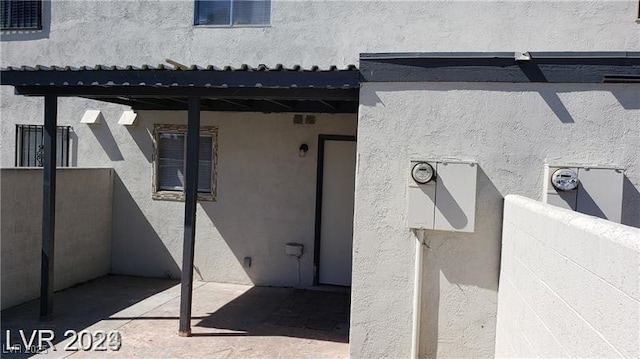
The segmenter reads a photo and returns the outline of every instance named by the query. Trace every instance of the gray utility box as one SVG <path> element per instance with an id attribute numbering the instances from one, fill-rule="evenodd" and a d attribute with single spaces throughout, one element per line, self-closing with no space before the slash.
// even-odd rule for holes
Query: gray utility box
<path id="1" fill-rule="evenodd" d="M 424 229 L 463 232 L 474 232 L 476 196 L 477 163 L 468 161 L 456 161 L 412 160 L 408 170 L 407 202 L 408 206 L 407 213 L 408 227 L 412 229 Z M 425 183 L 420 183 L 419 165 L 429 168 L 424 164 L 430 165 L 431 169 L 422 172 L 433 172 L 433 176 Z"/>
<path id="2" fill-rule="evenodd" d="M 545 165 L 544 172 L 543 202 L 568 209 L 620 223 L 621 219 L 623 190 L 624 169 L 612 167 L 577 165 L 554 165 Z M 561 169 L 570 169 L 577 174 L 578 185 L 574 190 L 562 191 L 555 188 L 552 182 L 552 175 Z"/>

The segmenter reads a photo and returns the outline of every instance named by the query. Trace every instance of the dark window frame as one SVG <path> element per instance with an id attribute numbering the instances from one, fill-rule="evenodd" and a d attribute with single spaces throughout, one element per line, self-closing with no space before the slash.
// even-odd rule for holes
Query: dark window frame
<path id="1" fill-rule="evenodd" d="M 174 133 L 187 135 L 187 125 L 176 125 L 154 124 L 153 143 L 153 154 L 152 199 L 157 200 L 184 201 L 185 197 L 184 189 L 178 190 L 162 189 L 159 182 L 159 166 L 160 158 L 159 137 L 161 133 Z M 212 136 L 212 149 L 211 178 L 210 191 L 204 192 L 198 192 L 197 197 L 199 201 L 216 201 L 217 193 L 218 135 L 218 128 L 214 126 L 202 126 L 200 129 L 200 136 Z"/>
<path id="2" fill-rule="evenodd" d="M 43 0 L 0 0 L 0 9 L 1 13 L 0 26 L 0 30 L 5 31 L 36 30 L 42 30 Z M 29 15 L 24 11 L 30 11 Z M 16 18 L 17 15 L 21 18 Z"/>
<path id="3" fill-rule="evenodd" d="M 26 125 L 16 124 L 15 151 L 15 167 L 43 167 L 44 133 L 44 127 L 41 125 Z M 57 141 L 56 152 L 62 151 L 60 155 L 56 154 L 56 167 L 69 167 L 70 139 L 70 134 L 72 131 L 72 126 L 57 126 Z M 35 133 L 33 137 L 28 134 Z M 27 155 L 23 155 L 26 149 Z"/>

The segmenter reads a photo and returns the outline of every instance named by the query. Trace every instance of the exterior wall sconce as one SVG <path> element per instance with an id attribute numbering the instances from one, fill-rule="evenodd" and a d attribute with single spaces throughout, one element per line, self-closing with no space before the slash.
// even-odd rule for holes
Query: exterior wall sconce
<path id="1" fill-rule="evenodd" d="M 80 122 L 84 124 L 92 125 L 96 125 L 100 123 L 102 117 L 103 117 L 100 110 L 86 110 Z"/>
<path id="2" fill-rule="evenodd" d="M 130 126 L 134 125 L 137 117 L 137 113 L 133 111 L 123 111 L 123 112 L 118 122 L 118 124 L 126 126 Z"/>
<path id="3" fill-rule="evenodd" d="M 301 157 L 305 157 L 309 149 L 308 145 L 305 143 L 303 143 L 299 148 L 299 156 Z"/>

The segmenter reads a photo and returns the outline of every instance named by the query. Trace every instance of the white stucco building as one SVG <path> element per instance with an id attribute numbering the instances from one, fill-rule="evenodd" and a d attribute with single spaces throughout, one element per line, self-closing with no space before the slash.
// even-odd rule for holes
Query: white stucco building
<path id="1" fill-rule="evenodd" d="M 28 125 L 43 125 L 44 95 L 57 95 L 57 126 L 71 126 L 61 162 L 72 167 L 113 167 L 110 272 L 151 277 L 181 277 L 185 209 L 183 192 L 189 93 L 167 93 L 173 88 L 199 87 L 201 136 L 199 191 L 196 218 L 194 272 L 198 280 L 274 286 L 310 286 L 319 284 L 352 286 L 350 347 L 352 357 L 407 357 L 411 354 L 416 234 L 407 227 L 411 160 L 464 161 L 475 163 L 471 209 L 459 208 L 471 230 L 463 232 L 445 215 L 455 231 L 426 230 L 419 332 L 421 357 L 493 357 L 494 350 L 504 195 L 515 194 L 542 201 L 546 164 L 611 167 L 624 170 L 620 186 L 619 223 L 640 228 L 640 29 L 638 0 L 585 2 L 579 1 L 256 1 L 251 7 L 229 0 L 226 9 L 190 1 L 35 1 L 40 29 L 22 29 L 5 21 L 0 44 L 2 73 L 0 134 L 2 167 L 13 167 L 37 157 L 28 147 Z M 302 244 L 301 256 L 286 254 L 287 243 Z M 119 123 L 125 110 L 137 113 L 133 123 Z M 56 65 L 60 68 L 19 69 L 23 66 Z M 452 203 L 460 202 L 454 189 Z"/>

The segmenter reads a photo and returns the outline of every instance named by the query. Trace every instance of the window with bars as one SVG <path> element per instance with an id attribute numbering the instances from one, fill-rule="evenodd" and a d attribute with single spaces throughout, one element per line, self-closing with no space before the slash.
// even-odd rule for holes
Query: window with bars
<path id="1" fill-rule="evenodd" d="M 0 0 L 0 8 L 1 30 L 37 30 L 42 29 L 42 0 Z"/>
<path id="2" fill-rule="evenodd" d="M 44 133 L 42 125 L 16 125 L 15 167 L 42 167 L 44 158 Z M 56 165 L 59 167 L 69 167 L 69 141 L 71 126 L 57 126 L 57 133 L 56 156 Z"/>
<path id="3" fill-rule="evenodd" d="M 271 6 L 271 0 L 195 0 L 195 25 L 237 26 L 250 25 L 262 26 L 270 24 Z"/>
<path id="4" fill-rule="evenodd" d="M 184 200 L 184 184 L 186 169 L 186 126 L 174 125 L 155 125 L 154 138 L 154 160 L 153 199 Z M 200 131 L 200 143 L 198 177 L 198 200 L 215 200 L 216 188 L 217 127 L 202 127 Z"/>

